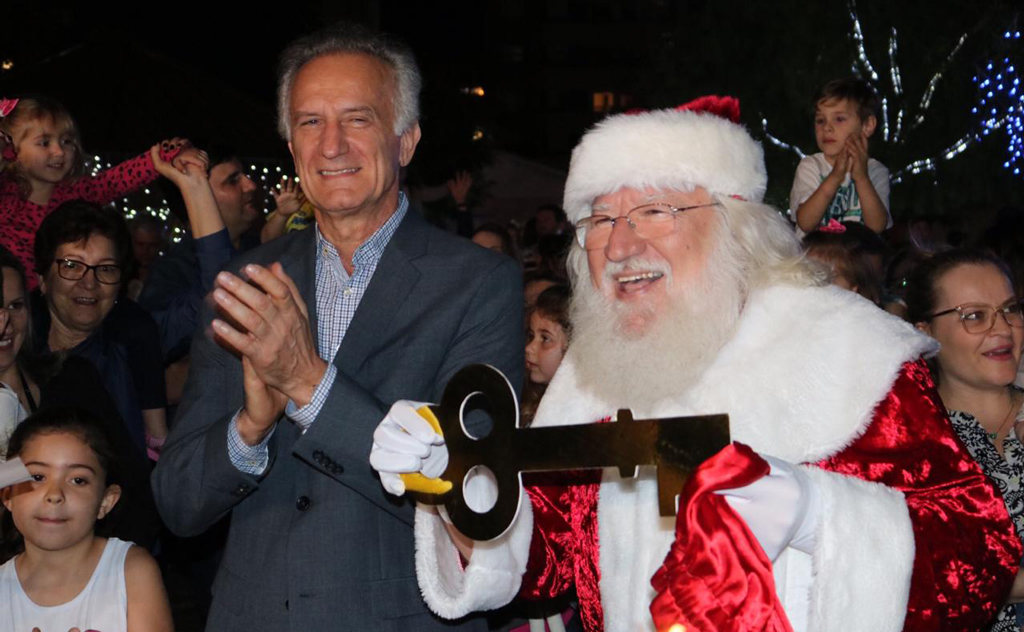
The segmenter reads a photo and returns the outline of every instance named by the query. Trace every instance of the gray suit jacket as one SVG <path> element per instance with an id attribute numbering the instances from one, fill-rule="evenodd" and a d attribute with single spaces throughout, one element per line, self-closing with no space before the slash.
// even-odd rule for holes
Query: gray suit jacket
<path id="1" fill-rule="evenodd" d="M 319 417 L 304 435 L 286 419 L 279 423 L 269 445 L 270 463 L 261 478 L 244 474 L 231 465 L 225 445 L 229 420 L 244 403 L 240 362 L 199 331 L 192 345 L 190 378 L 167 445 L 152 478 L 159 510 L 171 531 L 184 536 L 199 534 L 229 512 L 232 516 L 230 534 L 214 588 L 214 598 L 207 629 L 211 632 L 260 631 L 396 630 L 485 629 L 480 618 L 449 624 L 428 613 L 415 579 L 412 503 L 386 495 L 368 461 L 373 431 L 392 403 L 401 398 L 436 402 L 449 378 L 467 363 L 486 362 L 499 368 L 519 387 L 524 373 L 521 275 L 514 261 L 434 228 L 410 210 L 389 243 L 334 360 L 339 373 Z M 315 340 L 315 230 L 304 230 L 273 241 L 228 265 L 235 270 L 250 262 L 281 262 L 307 301 Z M 207 328 L 214 311 L 206 304 L 200 322 Z"/>

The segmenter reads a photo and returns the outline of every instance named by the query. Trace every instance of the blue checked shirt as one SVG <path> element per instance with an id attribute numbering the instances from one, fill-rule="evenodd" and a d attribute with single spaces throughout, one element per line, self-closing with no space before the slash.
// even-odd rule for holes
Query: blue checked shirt
<path id="1" fill-rule="evenodd" d="M 397 211 L 356 250 L 353 256 L 353 272 L 350 276 L 342 264 L 336 248 L 321 235 L 317 226 L 317 242 L 315 288 L 319 351 L 320 356 L 329 366 L 307 405 L 300 408 L 289 400 L 284 414 L 305 432 L 317 418 L 334 382 L 337 370 L 333 360 L 388 243 L 394 234 L 408 210 L 407 196 L 400 192 Z M 265 470 L 269 457 L 267 446 L 273 431 L 259 444 L 248 446 L 241 440 L 234 417 L 228 427 L 228 451 L 232 464 L 242 472 L 259 476 Z"/>

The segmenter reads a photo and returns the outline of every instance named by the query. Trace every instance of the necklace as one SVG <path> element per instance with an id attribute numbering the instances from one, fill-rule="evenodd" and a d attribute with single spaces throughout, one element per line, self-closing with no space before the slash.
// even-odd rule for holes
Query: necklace
<path id="1" fill-rule="evenodd" d="M 986 432 L 986 433 L 990 440 L 994 442 L 1007 423 L 1012 417 L 1016 409 L 1016 405 L 1018 397 L 1015 391 L 1011 390 L 1011 401 L 1009 409 L 1005 415 L 1002 422 L 995 432 Z"/>

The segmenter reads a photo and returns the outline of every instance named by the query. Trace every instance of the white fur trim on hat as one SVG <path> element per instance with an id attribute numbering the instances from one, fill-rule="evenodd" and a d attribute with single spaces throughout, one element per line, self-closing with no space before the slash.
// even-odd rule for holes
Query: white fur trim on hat
<path id="1" fill-rule="evenodd" d="M 714 194 L 737 196 L 752 202 L 760 202 L 765 192 L 767 180 L 762 147 L 743 127 L 713 114 L 673 110 L 659 110 L 635 114 L 621 114 L 608 117 L 586 133 L 573 152 L 566 184 L 563 206 L 570 221 L 575 222 L 590 215 L 592 202 L 598 196 L 612 193 L 623 188 L 645 188 L 689 190 L 701 187 Z"/>

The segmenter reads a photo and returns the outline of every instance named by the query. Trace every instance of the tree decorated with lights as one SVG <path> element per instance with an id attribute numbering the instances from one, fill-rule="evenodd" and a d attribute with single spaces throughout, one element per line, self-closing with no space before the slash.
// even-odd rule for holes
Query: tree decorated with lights
<path id="1" fill-rule="evenodd" d="M 982 138 L 997 130 L 1005 129 L 1006 145 L 1006 159 L 1003 163 L 1004 168 L 1019 176 L 1024 162 L 1022 158 L 1024 125 L 1024 86 L 1021 86 L 1017 66 L 1019 58 L 1021 31 L 1013 29 L 1004 31 L 1001 46 L 997 47 L 993 57 L 982 65 L 972 80 L 976 85 L 978 104 L 972 108 L 972 113 L 978 116 L 980 132 L 974 137 Z"/>
<path id="2" fill-rule="evenodd" d="M 909 177 L 927 173 L 935 173 L 939 164 L 952 160 L 996 130 L 1005 128 L 1009 137 L 1009 159 L 1003 164 L 1007 168 L 1019 169 L 1018 161 L 1021 156 L 1021 108 L 1024 101 L 1018 87 L 1013 52 L 1004 44 L 1005 54 L 987 63 L 973 80 L 978 86 L 980 104 L 971 110 L 978 117 L 978 124 L 958 132 L 943 128 L 942 148 L 927 155 L 920 155 L 914 135 L 932 117 L 936 94 L 950 80 L 951 68 L 963 62 L 964 51 L 971 40 L 981 40 L 990 34 L 996 17 L 1004 12 L 997 5 L 983 14 L 973 26 L 963 31 L 930 77 L 920 95 L 905 90 L 900 61 L 899 31 L 895 25 L 889 28 L 886 65 L 876 65 L 871 61 L 860 15 L 855 0 L 846 0 L 849 23 L 849 36 L 854 48 L 850 68 L 852 74 L 869 82 L 879 95 L 882 104 L 878 124 L 882 141 L 888 145 L 887 156 L 903 160 L 889 166 L 893 185 L 899 185 Z M 770 132 L 767 117 L 761 117 L 761 125 L 767 140 L 776 146 L 795 153 L 802 158 L 804 154 L 796 144 L 784 141 Z M 1000 36 L 1009 43 L 1019 41 L 1019 32 L 1015 30 L 1000 31 Z"/>

